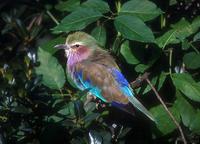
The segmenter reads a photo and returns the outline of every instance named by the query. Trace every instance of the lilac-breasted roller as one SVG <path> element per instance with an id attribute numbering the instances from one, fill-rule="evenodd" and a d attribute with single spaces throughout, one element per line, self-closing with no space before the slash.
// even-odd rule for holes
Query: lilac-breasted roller
<path id="1" fill-rule="evenodd" d="M 67 59 L 67 70 L 77 87 L 81 90 L 89 90 L 90 93 L 105 102 L 116 106 L 120 108 L 125 107 L 129 102 L 135 107 L 145 114 L 149 118 L 154 121 L 152 114 L 135 98 L 133 91 L 125 78 L 111 55 L 106 51 L 101 48 L 96 40 L 91 36 L 86 33 L 82 32 L 75 32 L 67 36 L 65 44 L 56 45 L 55 47 L 60 49 L 64 49 Z"/>

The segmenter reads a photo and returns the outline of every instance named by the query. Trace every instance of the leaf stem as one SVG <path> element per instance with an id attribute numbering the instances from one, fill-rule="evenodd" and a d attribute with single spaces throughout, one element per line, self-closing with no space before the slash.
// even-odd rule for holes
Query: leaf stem
<path id="1" fill-rule="evenodd" d="M 61 96 L 64 97 L 64 95 L 62 91 L 62 89 L 59 89 Z"/>
<path id="2" fill-rule="evenodd" d="M 121 1 L 119 0 L 117 0 L 115 4 L 116 6 L 117 13 L 119 13 L 121 8 Z"/>
<path id="3" fill-rule="evenodd" d="M 163 29 L 166 25 L 166 20 L 163 14 L 161 14 L 161 20 L 160 18 L 161 24 L 161 29 Z"/>
<path id="4" fill-rule="evenodd" d="M 178 129 L 181 135 L 183 143 L 186 144 L 187 144 L 187 142 L 184 135 L 183 131 L 181 127 L 173 115 L 167 107 L 166 105 L 157 91 L 148 78 L 146 80 L 148 84 L 149 84 L 151 88 L 154 92 L 157 98 L 160 102 L 164 108 L 166 112 L 167 112 L 169 116 L 172 120 Z"/>
<path id="5" fill-rule="evenodd" d="M 119 49 L 121 42 L 121 34 L 122 33 L 118 32 L 115 40 L 112 47 L 112 52 L 118 56 L 120 51 L 120 47 Z"/>
<path id="6" fill-rule="evenodd" d="M 60 23 L 58 21 L 52 14 L 48 9 L 46 12 L 51 19 L 58 25 Z"/>
<path id="7" fill-rule="evenodd" d="M 190 44 L 189 42 L 190 46 L 194 49 L 197 54 L 199 54 L 200 53 L 196 47 L 190 42 Z"/>
<path id="8" fill-rule="evenodd" d="M 171 76 L 172 73 L 172 61 L 173 49 L 171 49 L 173 48 L 169 49 L 169 72 Z"/>

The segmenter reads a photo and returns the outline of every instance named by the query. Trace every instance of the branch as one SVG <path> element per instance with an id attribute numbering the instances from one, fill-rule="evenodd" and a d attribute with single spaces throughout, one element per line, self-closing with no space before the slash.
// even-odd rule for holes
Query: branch
<path id="1" fill-rule="evenodd" d="M 136 77 L 136 80 L 130 83 L 131 87 L 134 89 L 140 87 L 143 82 L 143 81 L 147 79 L 149 75 L 149 73 L 145 72 L 141 77 L 140 75 L 137 79 Z"/>
<path id="2" fill-rule="evenodd" d="M 58 21 L 52 14 L 48 9 L 46 12 L 51 19 L 58 25 L 60 23 Z"/>
<path id="3" fill-rule="evenodd" d="M 147 83 L 149 84 L 151 88 L 154 92 L 156 96 L 161 103 L 168 114 L 178 129 L 181 135 L 183 143 L 186 144 L 187 144 L 187 142 L 183 133 L 183 131 L 181 127 L 173 115 L 169 110 L 165 104 L 161 97 L 158 93 L 157 91 L 148 78 L 146 78 Z"/>

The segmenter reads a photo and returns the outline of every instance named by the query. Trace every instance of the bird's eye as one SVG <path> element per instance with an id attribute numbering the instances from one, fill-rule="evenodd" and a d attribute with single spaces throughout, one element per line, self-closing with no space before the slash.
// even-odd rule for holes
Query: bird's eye
<path id="1" fill-rule="evenodd" d="M 78 48 L 78 47 L 81 45 L 77 44 L 74 46 Z"/>

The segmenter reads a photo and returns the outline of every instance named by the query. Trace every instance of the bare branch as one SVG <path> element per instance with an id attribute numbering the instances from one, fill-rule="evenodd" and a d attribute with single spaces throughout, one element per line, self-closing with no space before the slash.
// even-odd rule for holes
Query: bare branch
<path id="1" fill-rule="evenodd" d="M 149 84 L 151 88 L 154 92 L 156 96 L 161 103 L 164 108 L 174 123 L 178 129 L 181 135 L 183 143 L 186 144 L 187 144 L 187 142 L 183 133 L 183 131 L 181 127 L 173 115 L 169 110 L 159 94 L 158 93 L 157 91 L 148 78 L 146 78 L 147 83 Z"/>

